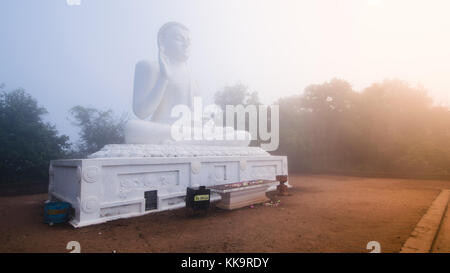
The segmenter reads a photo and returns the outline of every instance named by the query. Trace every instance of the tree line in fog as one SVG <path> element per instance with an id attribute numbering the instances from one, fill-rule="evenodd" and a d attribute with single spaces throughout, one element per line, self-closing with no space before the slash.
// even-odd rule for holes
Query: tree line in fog
<path id="1" fill-rule="evenodd" d="M 278 103 L 280 108 L 280 142 L 279 153 L 288 155 L 291 169 L 306 172 L 319 172 L 401 174 L 412 175 L 419 174 L 448 175 L 450 170 L 450 112 L 448 107 L 435 105 L 424 88 L 412 86 L 400 80 L 388 80 L 374 84 L 357 93 L 347 81 L 335 79 L 328 82 L 308 86 L 302 94 L 280 99 Z"/>
<path id="2" fill-rule="evenodd" d="M 280 115 L 280 145 L 275 154 L 288 155 L 290 172 L 304 172 L 354 174 L 404 174 L 412 176 L 418 174 L 441 175 L 449 175 L 450 157 L 450 108 L 443 106 L 435 105 L 424 88 L 413 86 L 399 80 L 387 80 L 374 84 L 358 92 L 345 80 L 333 79 L 325 83 L 310 85 L 297 95 L 281 98 L 275 103 L 279 105 Z M 66 158 L 81 158 L 100 149 L 107 144 L 124 143 L 123 127 L 128 119 L 126 115 L 119 116 L 111 110 L 101 110 L 89 107 L 75 106 L 69 111 L 70 121 L 80 129 L 80 141 L 73 144 L 67 136 L 59 134 L 54 125 L 44 122 L 42 118 L 47 113 L 46 109 L 38 105 L 37 101 L 21 88 L 7 92 L 0 85 L 0 182 L 9 182 L 24 179 L 47 179 L 48 164 L 51 159 Z M 250 92 L 248 87 L 242 84 L 230 85 L 215 93 L 215 103 L 219 105 L 260 104 L 258 92 Z M 253 145 L 259 145 L 257 140 Z"/>

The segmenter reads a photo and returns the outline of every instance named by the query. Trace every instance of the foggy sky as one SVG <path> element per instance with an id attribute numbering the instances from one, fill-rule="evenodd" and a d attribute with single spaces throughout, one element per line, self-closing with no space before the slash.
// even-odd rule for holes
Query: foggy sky
<path id="1" fill-rule="evenodd" d="M 90 106 L 104 109 L 111 108 L 118 113 L 131 112 L 131 105 L 134 65 L 140 59 L 157 60 L 156 34 L 160 26 L 168 21 L 179 21 L 191 29 L 192 55 L 189 62 L 193 74 L 202 91 L 209 97 L 224 85 L 239 82 L 249 85 L 252 91 L 258 91 L 263 102 L 270 103 L 280 97 L 300 93 L 308 84 L 321 83 L 335 77 L 349 81 L 357 91 L 385 78 L 397 78 L 425 86 L 430 92 L 437 103 L 450 104 L 450 32 L 449 1 L 393 0 L 304 1 L 256 0 L 160 0 L 81 0 L 81 6 L 68 6 L 65 0 L 1 0 L 0 5 L 0 83 L 6 83 L 6 91 L 22 86 L 50 112 L 45 119 L 55 124 L 60 133 L 68 134 L 73 142 L 77 137 L 77 131 L 67 120 L 69 108 L 76 105 Z"/>

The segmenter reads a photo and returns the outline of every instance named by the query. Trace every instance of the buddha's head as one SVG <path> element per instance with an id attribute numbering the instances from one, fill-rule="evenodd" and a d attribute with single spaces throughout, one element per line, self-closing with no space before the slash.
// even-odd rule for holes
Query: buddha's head
<path id="1" fill-rule="evenodd" d="M 160 51 L 161 51 L 173 61 L 176 62 L 185 62 L 189 58 L 190 50 L 190 34 L 188 28 L 181 24 L 176 22 L 168 22 L 161 27 L 158 33 L 158 46 Z"/>

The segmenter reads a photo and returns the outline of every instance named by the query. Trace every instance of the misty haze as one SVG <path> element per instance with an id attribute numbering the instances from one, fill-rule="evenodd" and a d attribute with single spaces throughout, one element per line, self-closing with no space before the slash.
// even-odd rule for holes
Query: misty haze
<path id="1" fill-rule="evenodd" d="M 7 0 L 0 3 L 0 209 L 0 252 L 68 252 L 66 242 L 80 242 L 82 252 L 226 252 L 265 253 L 284 252 L 369 252 L 373 248 L 375 252 L 450 252 L 450 212 L 447 208 L 450 196 L 450 16 L 450 2 L 443 0 L 350 0 L 346 1 L 246 0 L 147 0 L 128 1 L 110 0 Z M 67 210 L 59 230 L 52 227 L 55 215 Z M 197 218 L 187 213 L 202 209 L 208 213 Z M 71 226 L 87 231 L 77 234 Z M 206 235 L 208 239 L 193 245 Z"/>

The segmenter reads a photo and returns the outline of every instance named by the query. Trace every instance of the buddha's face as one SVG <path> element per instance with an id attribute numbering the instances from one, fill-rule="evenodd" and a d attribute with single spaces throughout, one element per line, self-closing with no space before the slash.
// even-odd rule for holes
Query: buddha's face
<path id="1" fill-rule="evenodd" d="M 172 60 L 178 62 L 185 62 L 189 58 L 190 52 L 190 42 L 189 31 L 178 26 L 173 26 L 167 30 L 161 38 L 161 42 L 160 49 Z"/>

